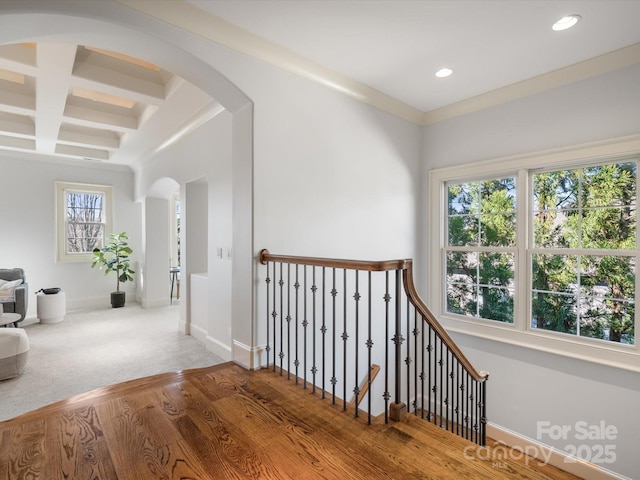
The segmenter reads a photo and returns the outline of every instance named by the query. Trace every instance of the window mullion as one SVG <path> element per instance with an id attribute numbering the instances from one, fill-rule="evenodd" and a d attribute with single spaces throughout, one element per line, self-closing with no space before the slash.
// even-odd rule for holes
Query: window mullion
<path id="1" fill-rule="evenodd" d="M 515 314 L 514 325 L 518 330 L 525 331 L 530 329 L 531 307 L 531 258 L 529 250 L 533 243 L 533 229 L 531 228 L 533 204 L 531 181 L 528 170 L 522 169 L 518 171 L 517 178 L 518 199 L 516 211 L 516 223 L 517 227 L 516 238 L 516 244 L 518 248 L 514 276 L 515 281 L 514 310 Z"/>
<path id="2" fill-rule="evenodd" d="M 640 328 L 640 312 L 637 307 L 638 303 L 638 298 L 640 298 L 640 283 L 638 280 L 638 269 L 640 257 L 640 229 L 637 224 L 637 218 L 639 210 L 636 200 L 636 220 L 635 243 L 635 250 L 633 255 L 635 259 L 635 276 L 634 297 L 633 301 L 634 305 L 634 331 L 636 335 Z M 640 175 L 636 175 L 636 196 L 640 189 Z M 640 351 L 640 343 L 636 340 L 634 344 L 636 351 Z M 637 167 L 640 162 L 636 162 Z"/>

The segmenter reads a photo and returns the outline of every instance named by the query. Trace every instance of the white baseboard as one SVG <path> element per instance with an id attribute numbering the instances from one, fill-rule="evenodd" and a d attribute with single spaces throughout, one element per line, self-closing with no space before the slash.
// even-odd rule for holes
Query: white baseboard
<path id="1" fill-rule="evenodd" d="M 191 323 L 190 326 L 190 334 L 204 344 L 207 349 L 208 350 L 226 361 L 232 361 L 232 351 L 230 346 L 209 335 L 207 331 L 198 325 Z"/>
<path id="2" fill-rule="evenodd" d="M 263 368 L 265 365 L 264 355 L 266 351 L 264 345 L 253 347 L 244 344 L 234 339 L 233 344 L 233 361 L 243 367 L 249 370 L 257 370 Z"/>
<path id="3" fill-rule="evenodd" d="M 491 423 L 487 423 L 487 436 L 519 452 L 523 452 L 527 455 L 534 458 L 539 462 L 552 465 L 562 470 L 577 476 L 582 479 L 587 480 L 633 480 L 629 478 L 611 471 L 597 464 L 591 463 L 572 457 L 563 451 L 543 444 L 537 441 L 519 434 L 510 430 Z"/>

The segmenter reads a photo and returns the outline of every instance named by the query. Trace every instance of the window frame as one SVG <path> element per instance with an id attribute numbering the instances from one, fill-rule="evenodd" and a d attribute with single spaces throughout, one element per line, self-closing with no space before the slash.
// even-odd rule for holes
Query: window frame
<path id="1" fill-rule="evenodd" d="M 104 195 L 104 239 L 112 232 L 113 220 L 113 190 L 112 186 L 91 184 L 64 182 L 55 182 L 55 194 L 56 214 L 55 218 L 56 232 L 56 261 L 64 263 L 90 262 L 92 259 L 92 252 L 82 253 L 69 253 L 66 251 L 67 239 L 66 218 L 67 220 L 67 205 L 66 198 L 67 192 L 86 193 L 98 193 Z"/>
<path id="2" fill-rule="evenodd" d="M 640 341 L 636 336 L 635 345 L 621 344 L 538 329 L 531 327 L 531 302 L 529 298 L 532 286 L 531 257 L 533 249 L 533 234 L 529 220 L 533 208 L 531 174 L 537 171 L 570 168 L 635 159 L 640 155 L 640 134 L 620 139 L 616 139 L 569 148 L 551 150 L 431 170 L 428 174 L 428 220 L 425 224 L 424 237 L 429 241 L 426 269 L 429 288 L 426 293 L 427 304 L 446 329 L 451 331 L 603 364 L 633 371 L 640 372 Z M 516 282 L 514 297 L 514 322 L 510 323 L 472 318 L 446 312 L 446 268 L 445 247 L 447 243 L 447 184 L 506 177 L 510 175 L 516 176 L 517 199 L 516 210 L 518 226 L 516 236 L 517 249 L 514 270 Z M 635 299 L 639 298 L 640 272 L 636 272 Z M 639 228 L 636 228 L 636 258 L 640 258 Z M 636 308 L 635 326 L 638 333 L 640 313 Z"/>
<path id="3" fill-rule="evenodd" d="M 515 283 L 515 266 L 517 263 L 517 243 L 518 239 L 514 238 L 514 245 L 482 245 L 482 217 L 488 215 L 495 215 L 496 213 L 487 214 L 480 211 L 476 214 L 478 218 L 478 240 L 477 244 L 461 245 L 449 245 L 449 220 L 452 216 L 448 211 L 448 200 L 443 214 L 446 216 L 444 233 L 447 238 L 444 243 L 442 256 L 446 271 L 447 262 L 446 258 L 448 253 L 453 252 L 466 252 L 478 254 L 478 269 L 480 265 L 480 258 L 482 254 L 502 254 L 513 255 L 514 269 L 514 276 L 513 280 Z M 475 179 L 458 182 L 453 182 L 449 181 L 444 183 L 445 193 L 448 199 L 448 190 L 450 185 L 455 185 L 473 183 L 477 181 L 481 182 L 486 179 Z M 515 320 L 516 305 L 515 304 L 515 289 L 508 286 L 493 286 L 487 285 L 490 289 L 493 288 L 501 290 L 513 290 L 514 299 L 513 316 Z M 443 271 L 445 286 L 443 311 L 447 311 L 446 286 L 451 283 L 447 281 L 447 272 Z M 512 177 L 517 184 L 517 175 L 504 175 L 506 176 L 494 177 L 485 180 L 504 180 Z M 515 204 L 516 221 L 517 217 L 518 198 L 516 195 Z M 478 282 L 474 284 L 474 287 L 480 287 L 480 275 L 478 275 Z M 487 320 L 477 316 L 473 315 L 472 318 Z M 513 322 L 501 322 L 505 324 L 513 324 Z M 508 212 L 499 212 L 496 214 L 503 214 Z M 480 306 L 478 301 L 477 309 Z M 457 214 L 452 217 L 461 215 Z"/>

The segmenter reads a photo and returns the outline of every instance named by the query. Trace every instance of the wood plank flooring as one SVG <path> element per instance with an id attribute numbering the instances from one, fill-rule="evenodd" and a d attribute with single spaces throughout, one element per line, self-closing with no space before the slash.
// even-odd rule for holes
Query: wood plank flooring
<path id="1" fill-rule="evenodd" d="M 545 479 L 566 480 L 578 478 L 550 466 L 541 466 L 531 459 L 529 466 L 503 458 L 491 458 L 491 450 L 484 450 L 431 424 L 411 416 L 404 422 L 369 425 L 303 389 L 269 371 L 249 372 L 231 363 L 213 367 L 151 377 L 104 388 L 51 405 L 0 424 L 0 479 L 15 480 L 30 479 L 57 480 L 194 479 L 201 480 L 248 479 L 336 479 Z"/>

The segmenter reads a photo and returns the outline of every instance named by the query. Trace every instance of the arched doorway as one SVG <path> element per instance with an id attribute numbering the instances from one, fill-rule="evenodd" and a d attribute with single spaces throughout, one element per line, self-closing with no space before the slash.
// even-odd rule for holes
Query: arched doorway
<path id="1" fill-rule="evenodd" d="M 178 266 L 177 259 L 172 258 L 173 245 L 171 240 L 176 236 L 175 221 L 171 208 L 174 204 L 173 199 L 179 193 L 180 185 L 176 180 L 165 177 L 156 181 L 149 189 L 143 200 L 144 233 L 144 256 L 140 270 L 140 284 L 142 288 L 140 301 L 143 307 L 162 306 L 172 303 L 173 294 L 170 290 L 171 270 L 173 266 Z"/>
<path id="2" fill-rule="evenodd" d="M 232 163 L 233 229 L 232 248 L 234 255 L 232 271 L 232 317 L 231 324 L 234 360 L 250 369 L 256 366 L 253 353 L 255 342 L 253 321 L 253 192 L 252 187 L 253 165 L 253 108 L 250 100 L 231 82 L 210 65 L 190 53 L 188 39 L 178 34 L 167 40 L 160 30 L 163 25 L 116 3 L 90 2 L 74 4 L 74 10 L 54 2 L 26 3 L 15 2 L 2 4 L 0 19 L 0 44 L 5 44 L 30 41 L 67 42 L 90 45 L 135 56 L 162 66 L 192 83 L 218 101 L 232 116 Z M 141 190 L 136 195 L 145 195 Z"/>

